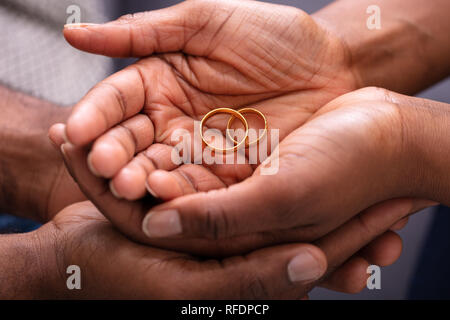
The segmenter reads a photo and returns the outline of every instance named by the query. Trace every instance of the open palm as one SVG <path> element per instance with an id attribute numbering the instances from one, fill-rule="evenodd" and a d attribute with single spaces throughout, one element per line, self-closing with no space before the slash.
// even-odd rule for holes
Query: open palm
<path id="1" fill-rule="evenodd" d="M 91 170 L 99 176 L 112 178 L 112 190 L 117 196 L 132 200 L 145 196 L 145 184 L 151 193 L 165 201 L 185 194 L 224 187 L 243 180 L 253 174 L 253 167 L 249 165 L 175 165 L 171 159 L 172 147 L 178 142 L 172 140 L 172 133 L 180 127 L 194 133 L 194 120 L 199 121 L 207 112 L 219 107 L 240 108 L 247 105 L 256 108 L 267 117 L 270 128 L 279 129 L 280 140 L 300 126 L 323 105 L 337 96 L 354 88 L 355 84 L 343 44 L 319 26 L 305 13 L 295 8 L 243 1 L 190 1 L 167 9 L 127 16 L 105 25 L 65 29 L 65 36 L 71 44 L 82 50 L 113 56 L 148 56 L 100 83 L 78 104 L 68 123 L 66 132 L 69 140 L 76 145 L 83 145 L 97 139 L 88 158 Z M 224 131 L 227 120 L 216 116 L 207 124 Z"/>

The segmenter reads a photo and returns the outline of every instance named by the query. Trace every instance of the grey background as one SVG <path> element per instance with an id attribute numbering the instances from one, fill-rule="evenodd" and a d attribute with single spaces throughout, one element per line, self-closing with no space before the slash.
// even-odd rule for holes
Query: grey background
<path id="1" fill-rule="evenodd" d="M 312 291 L 310 295 L 311 299 L 406 299 L 411 280 L 415 276 L 415 269 L 421 253 L 425 238 L 429 230 L 434 214 L 433 209 L 429 209 L 412 216 L 408 224 L 400 233 L 404 243 L 404 247 L 401 257 L 394 265 L 382 268 L 381 275 L 381 290 L 370 290 L 366 289 L 360 293 L 352 295 L 334 292 L 323 288 L 317 288 Z M 127 13 L 164 7 L 180 2 L 175 0 L 167 1 L 152 1 L 132 0 L 120 4 L 120 11 Z M 442 101 L 450 104 L 450 78 L 447 78 L 434 86 L 417 95 L 425 98 Z M 332 2 L 331 0 L 277 0 L 268 2 L 289 5 L 297 7 L 309 13 L 312 13 Z"/>

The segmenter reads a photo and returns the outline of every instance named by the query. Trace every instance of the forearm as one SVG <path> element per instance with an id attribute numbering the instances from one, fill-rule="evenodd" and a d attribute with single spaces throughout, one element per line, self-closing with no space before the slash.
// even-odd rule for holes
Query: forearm
<path id="1" fill-rule="evenodd" d="M 57 167 L 61 162 L 58 152 L 52 148 L 47 137 L 47 132 L 50 125 L 58 121 L 65 121 L 70 110 L 66 108 L 60 108 L 47 102 L 18 93 L 0 86 L 0 211 L 24 216 L 41 220 L 42 215 L 46 215 L 46 203 L 55 177 L 58 173 Z"/>
<path id="2" fill-rule="evenodd" d="M 450 0 L 435 0 L 426 2 L 419 0 L 342 0 L 335 2 L 312 15 L 320 23 L 342 38 L 344 43 L 348 46 L 350 55 L 349 59 L 359 87 L 376 86 L 407 94 L 413 94 L 442 79 L 450 74 L 450 39 L 448 35 L 450 28 L 450 20 L 447 15 L 450 10 Z M 370 5 L 377 5 L 380 9 L 381 29 L 370 30 L 367 26 L 367 20 L 371 14 L 365 12 Z"/>
<path id="3" fill-rule="evenodd" d="M 404 181 L 410 195 L 436 201 L 446 205 L 450 206 L 450 104 L 443 103 L 431 100 L 392 94 L 392 99 L 400 108 L 401 112 L 404 147 L 404 156 L 403 160 L 405 171 Z"/>
<path id="4" fill-rule="evenodd" d="M 54 292 L 52 292 L 52 284 L 57 281 L 58 274 L 53 266 L 55 260 L 50 246 L 48 246 L 50 238 L 45 239 L 40 236 L 38 231 L 32 233 L 8 235 L 0 235 L 0 299 L 42 299 L 54 297 Z"/>

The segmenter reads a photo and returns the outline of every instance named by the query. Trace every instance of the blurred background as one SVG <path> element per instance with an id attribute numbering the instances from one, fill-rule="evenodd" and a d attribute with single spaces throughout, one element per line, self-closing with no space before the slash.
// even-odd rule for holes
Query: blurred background
<path id="1" fill-rule="evenodd" d="M 112 59 L 86 54 L 73 49 L 64 41 L 61 31 L 68 17 L 73 11 L 68 12 L 69 5 L 79 6 L 81 22 L 92 22 L 99 23 L 114 19 L 124 14 L 167 7 L 182 1 L 170 0 L 130 0 L 126 1 L 112 0 L 39 0 L 0 0 L 0 41 L 2 45 L 0 56 L 0 84 L 10 87 L 64 106 L 69 106 L 77 102 L 94 84 L 131 62 L 125 59 Z M 391 299 L 450 298 L 450 260 L 445 255 L 450 249 L 450 213 L 448 208 L 441 207 L 426 210 L 413 216 L 406 227 L 400 233 L 404 242 L 404 249 L 399 261 L 392 266 L 381 269 L 381 290 L 366 290 L 356 295 L 342 294 L 319 288 L 314 289 L 310 295 L 312 299 Z M 5 214 L 0 216 L 0 232 L 24 232 L 40 226 L 34 222 L 16 218 Z M 450 103 L 450 79 L 448 78 L 417 95 L 426 98 Z M 278 0 L 269 2 L 294 6 L 311 14 L 333 1 L 327 0 Z"/>

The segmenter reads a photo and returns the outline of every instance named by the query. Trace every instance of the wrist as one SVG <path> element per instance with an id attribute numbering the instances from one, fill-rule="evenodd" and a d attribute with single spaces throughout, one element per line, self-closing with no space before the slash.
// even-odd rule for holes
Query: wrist
<path id="1" fill-rule="evenodd" d="M 44 227 L 32 232 L 23 234 L 3 235 L 0 236 L 0 272 L 2 276 L 0 278 L 0 299 L 48 299 L 56 297 L 54 289 L 57 283 L 63 281 L 60 277 L 57 271 L 56 257 L 51 235 L 47 234 Z"/>
<path id="2" fill-rule="evenodd" d="M 445 0 L 435 0 L 434 6 L 429 6 L 418 0 L 411 0 L 406 7 L 404 1 L 396 0 L 379 0 L 376 4 L 380 11 L 380 29 L 369 28 L 367 21 L 374 12 L 367 13 L 368 7 L 374 4 L 372 0 L 344 0 L 337 1 L 312 15 L 317 21 L 339 37 L 348 49 L 350 58 L 350 67 L 354 75 L 359 88 L 370 86 L 382 87 L 397 92 L 411 94 L 419 91 L 447 76 L 450 71 L 450 64 L 447 58 L 450 53 L 450 43 L 444 30 L 450 26 L 448 17 L 442 11 L 449 7 L 450 3 Z M 443 10 L 435 10 L 438 6 Z"/>
<path id="3" fill-rule="evenodd" d="M 59 169 L 63 164 L 59 154 L 51 145 L 47 136 L 48 127 L 55 122 L 64 120 L 70 112 L 69 108 L 61 108 L 37 99 L 0 87 L 0 110 L 2 114 L 0 121 L 0 159 L 2 160 L 0 174 L 0 207 L 2 211 L 31 218 L 40 221 L 46 221 L 48 207 L 47 203 L 52 186 L 53 181 L 57 178 Z"/>
<path id="4" fill-rule="evenodd" d="M 393 102 L 399 106 L 401 116 L 404 146 L 404 159 L 405 167 L 403 180 L 406 182 L 405 186 L 409 196 L 420 198 L 433 200 L 450 206 L 450 164 L 448 160 L 450 156 L 450 104 L 414 97 L 410 97 L 392 93 L 391 95 Z"/>

